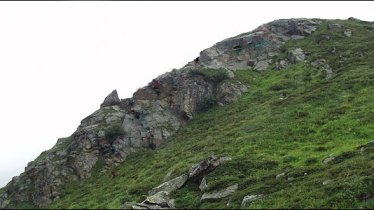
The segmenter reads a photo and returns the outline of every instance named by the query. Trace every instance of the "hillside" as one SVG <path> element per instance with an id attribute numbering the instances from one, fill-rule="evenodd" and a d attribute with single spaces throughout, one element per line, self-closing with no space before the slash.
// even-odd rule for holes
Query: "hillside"
<path id="1" fill-rule="evenodd" d="M 26 168 L 25 172 L 0 190 L 0 203 L 2 208 L 146 208 L 155 207 L 198 208 L 374 208 L 374 23 L 351 18 L 347 20 L 294 19 L 274 21 L 263 25 L 251 32 L 227 39 L 201 52 L 199 57 L 182 68 L 162 75 L 135 93 L 132 99 L 119 99 L 115 90 L 104 101 L 100 109 L 83 120 L 75 133 L 70 137 L 61 139 L 51 150 L 44 152 Z M 168 180 L 175 180 L 166 187 L 155 188 Z"/>

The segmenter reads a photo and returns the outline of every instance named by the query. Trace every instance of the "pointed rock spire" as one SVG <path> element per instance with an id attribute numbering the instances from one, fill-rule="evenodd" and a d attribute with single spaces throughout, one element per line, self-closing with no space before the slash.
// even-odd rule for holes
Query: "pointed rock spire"
<path id="1" fill-rule="evenodd" d="M 120 98 L 119 100 L 118 94 L 116 90 L 113 90 L 104 100 L 104 102 L 100 105 L 100 109 L 101 108 L 109 106 L 115 105 L 120 103 Z"/>

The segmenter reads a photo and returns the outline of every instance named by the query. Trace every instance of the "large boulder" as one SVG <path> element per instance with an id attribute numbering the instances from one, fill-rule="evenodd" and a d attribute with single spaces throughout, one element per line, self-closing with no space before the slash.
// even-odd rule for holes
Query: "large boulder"
<path id="1" fill-rule="evenodd" d="M 304 51 L 300 48 L 297 48 L 288 53 L 288 60 L 291 61 L 289 62 L 294 64 L 304 61 L 307 57 Z"/>
<path id="2" fill-rule="evenodd" d="M 182 187 L 186 182 L 188 178 L 188 175 L 184 174 L 182 175 L 177 177 L 173 179 L 166 182 L 165 182 L 149 191 L 149 195 L 153 195 L 161 191 L 162 191 L 170 193 Z"/>
<path id="3" fill-rule="evenodd" d="M 222 190 L 218 191 L 204 193 L 201 198 L 201 201 L 216 201 L 222 199 L 231 195 L 238 189 L 238 185 L 236 184 L 233 185 L 228 187 Z"/>
<path id="4" fill-rule="evenodd" d="M 118 94 L 116 90 L 113 90 L 104 100 L 104 102 L 100 105 L 100 109 L 101 108 L 108 106 L 111 106 L 119 104 L 121 101 L 118 96 Z"/>
<path id="5" fill-rule="evenodd" d="M 231 158 L 227 157 L 223 157 L 219 158 L 213 155 L 211 155 L 205 159 L 193 165 L 190 169 L 188 173 L 188 180 L 190 180 L 197 183 L 200 183 L 203 178 L 204 177 L 214 170 L 220 165 L 225 162 L 229 160 L 231 160 Z"/>

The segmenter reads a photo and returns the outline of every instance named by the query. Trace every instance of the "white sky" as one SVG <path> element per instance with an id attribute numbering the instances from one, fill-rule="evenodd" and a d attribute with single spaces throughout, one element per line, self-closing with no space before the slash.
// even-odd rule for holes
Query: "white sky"
<path id="1" fill-rule="evenodd" d="M 181 67 L 198 56 L 200 51 L 226 38 L 250 31 L 262 24 L 276 19 L 301 17 L 312 18 L 345 19 L 352 17 L 374 22 L 374 2 L 188 2 L 66 2 L 0 2 L 0 133 L 0 187 L 4 186 L 12 177 L 20 174 L 28 162 L 33 160 L 43 151 L 51 148 L 59 137 L 66 137 L 73 133 L 82 119 L 98 109 L 106 95 L 114 89 L 118 90 L 120 98 L 132 97 L 132 93 L 159 75 L 172 69 Z"/>

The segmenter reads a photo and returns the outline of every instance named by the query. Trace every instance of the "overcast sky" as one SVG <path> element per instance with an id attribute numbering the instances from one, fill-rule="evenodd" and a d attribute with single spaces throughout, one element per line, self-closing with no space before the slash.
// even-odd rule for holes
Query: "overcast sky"
<path id="1" fill-rule="evenodd" d="M 226 38 L 250 31 L 262 24 L 277 19 L 295 17 L 341 19 L 346 19 L 352 16 L 363 20 L 374 21 L 374 2 L 188 2 L 66 2 L 0 2 L 0 105 L 0 188 L 9 182 L 12 177 L 20 174 L 28 162 L 33 160 L 43 151 L 51 148 L 59 138 L 71 135 L 76 129 L 82 119 L 98 109 L 106 95 L 114 89 L 118 90 L 120 98 L 131 97 L 133 92 L 161 74 L 184 65 L 198 56 L 199 52 Z"/>

